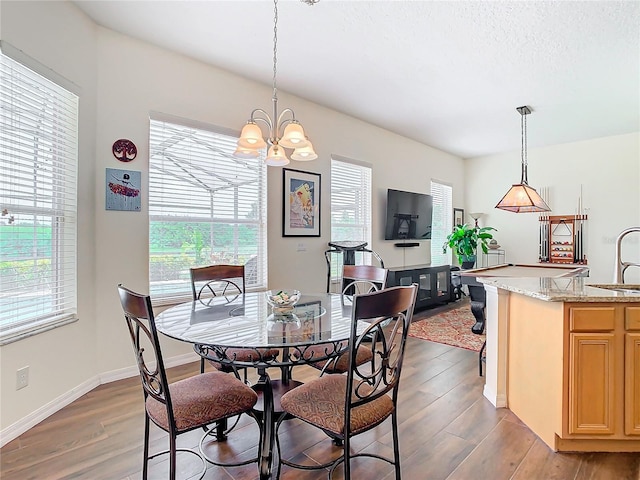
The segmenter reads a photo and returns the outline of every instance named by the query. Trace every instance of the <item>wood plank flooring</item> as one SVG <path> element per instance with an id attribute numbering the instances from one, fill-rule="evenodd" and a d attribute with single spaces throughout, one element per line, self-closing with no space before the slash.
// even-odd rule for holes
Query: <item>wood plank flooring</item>
<path id="1" fill-rule="evenodd" d="M 640 480 L 640 455 L 619 453 L 559 454 L 553 452 L 508 410 L 494 408 L 482 395 L 483 378 L 477 375 L 477 353 L 410 337 L 402 380 L 399 409 L 402 470 L 404 480 Z M 47 479 L 130 480 L 141 478 L 143 431 L 142 393 L 139 379 L 135 377 L 100 386 L 50 417 L 0 449 L 0 478 L 7 480 Z M 284 456 L 312 464 L 336 457 L 340 451 L 321 432 L 296 420 L 283 423 L 280 435 Z M 245 415 L 226 443 L 207 445 L 208 455 L 225 460 L 255 456 L 258 430 L 252 419 Z M 353 450 L 392 454 L 390 421 L 356 438 Z M 379 461 L 365 458 L 353 462 L 352 479 L 394 479 L 391 467 Z M 243 467 L 225 468 L 209 465 L 205 478 L 212 480 L 256 480 L 258 476 L 255 463 Z M 201 466 L 199 459 L 179 453 L 179 478 L 190 479 L 197 475 Z M 303 472 L 283 467 L 282 480 L 313 480 L 326 478 L 326 472 Z M 167 479 L 168 461 L 162 457 L 152 462 L 149 479 Z M 198 363 L 173 368 L 169 371 L 172 381 L 198 373 Z M 166 434 L 152 426 L 151 452 L 166 448 L 168 443 Z M 178 443 L 180 447 L 196 447 L 202 434 L 200 430 L 179 436 Z M 314 378 L 318 372 L 310 367 L 297 367 L 293 376 L 302 381 Z M 340 470 L 333 478 L 342 479 Z"/>

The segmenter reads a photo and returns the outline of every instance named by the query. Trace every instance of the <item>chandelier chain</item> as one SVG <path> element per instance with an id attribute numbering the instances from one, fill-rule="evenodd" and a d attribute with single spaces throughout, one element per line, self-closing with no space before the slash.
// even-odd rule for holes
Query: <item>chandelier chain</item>
<path id="1" fill-rule="evenodd" d="M 274 22 L 273 53 L 273 97 L 277 99 L 277 29 L 278 15 L 277 0 L 274 0 Z"/>

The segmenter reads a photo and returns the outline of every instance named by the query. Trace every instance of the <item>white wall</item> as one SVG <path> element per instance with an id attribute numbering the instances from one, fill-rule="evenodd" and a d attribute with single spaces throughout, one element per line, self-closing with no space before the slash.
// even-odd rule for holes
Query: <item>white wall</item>
<path id="1" fill-rule="evenodd" d="M 591 281 L 609 283 L 613 280 L 616 236 L 626 228 L 640 225 L 640 134 L 634 133 L 528 150 L 528 167 L 529 184 L 539 191 L 541 187 L 549 187 L 551 215 L 570 215 L 576 213 L 577 202 L 582 187 L 583 205 L 588 216 L 586 224 L 586 251 Z M 492 226 L 498 229 L 494 236 L 505 251 L 507 262 L 538 263 L 539 223 L 537 214 L 515 214 L 493 208 L 512 185 L 520 182 L 520 151 L 465 160 L 466 212 L 485 212 L 479 223 L 483 226 Z M 626 238 L 623 244 L 623 260 L 640 263 L 640 233 Z M 626 283 L 640 283 L 640 268 L 630 269 L 625 277 Z"/>
<path id="2" fill-rule="evenodd" d="M 96 255 L 94 225 L 95 202 L 94 198 L 96 93 L 96 27 L 71 4 L 47 2 L 13 2 L 1 1 L 1 38 L 77 85 L 81 91 L 79 126 L 78 234 L 78 311 L 79 321 L 0 348 L 0 405 L 0 428 L 4 428 L 93 377 L 96 373 L 95 279 L 96 275 L 94 259 Z M 29 365 L 30 385 L 22 390 L 15 391 L 16 369 Z"/>
<path id="3" fill-rule="evenodd" d="M 104 210 L 104 168 L 124 168 L 111 156 L 111 146 L 117 138 L 129 138 L 138 146 L 138 157 L 125 168 L 142 171 L 143 187 L 148 182 L 148 117 L 151 110 L 239 130 L 254 107 L 269 107 L 272 87 L 256 83 L 93 25 L 68 2 L 1 2 L 2 38 L 82 87 L 80 178 L 80 265 L 78 276 L 81 297 L 80 321 L 0 348 L 2 381 L 0 427 L 3 431 L 33 412 L 59 400 L 62 394 L 103 374 L 134 365 L 134 361 L 115 289 L 120 282 L 135 290 L 148 291 L 148 256 L 147 189 L 143 188 L 143 212 L 117 212 Z M 379 252 L 388 266 L 429 263 L 429 242 L 416 249 L 399 249 L 382 239 L 386 187 L 429 193 L 431 177 L 453 184 L 455 204 L 463 203 L 463 160 L 279 91 L 280 105 L 294 108 L 313 140 L 319 159 L 308 163 L 293 162 L 288 167 L 322 173 L 322 236 L 318 238 L 281 238 L 282 194 L 282 168 L 269 168 L 268 186 L 269 286 L 294 285 L 306 291 L 324 291 L 326 279 L 325 252 L 330 237 L 329 224 L 330 158 L 332 153 L 372 163 L 373 169 L 373 249 Z M 15 370 L 27 364 L 32 368 L 29 387 L 15 392 Z M 166 357 L 191 351 L 189 347 L 168 340 L 163 346 Z M 305 243 L 306 252 L 295 251 L 299 242 Z"/>

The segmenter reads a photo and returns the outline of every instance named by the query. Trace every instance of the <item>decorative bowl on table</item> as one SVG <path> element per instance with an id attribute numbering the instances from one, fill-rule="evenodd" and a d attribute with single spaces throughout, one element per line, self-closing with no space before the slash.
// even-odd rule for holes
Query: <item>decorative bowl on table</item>
<path id="1" fill-rule="evenodd" d="M 274 312 L 292 310 L 299 300 L 301 295 L 298 290 L 269 290 L 265 293 L 267 302 L 272 306 Z"/>

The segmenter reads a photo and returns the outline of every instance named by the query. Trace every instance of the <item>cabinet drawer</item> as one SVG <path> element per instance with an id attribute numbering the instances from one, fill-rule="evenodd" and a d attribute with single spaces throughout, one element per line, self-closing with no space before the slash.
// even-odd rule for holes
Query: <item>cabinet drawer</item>
<path id="1" fill-rule="evenodd" d="M 625 326 L 626 330 L 640 330 L 640 307 L 625 307 Z"/>
<path id="2" fill-rule="evenodd" d="M 572 307 L 570 310 L 570 331 L 610 331 L 615 329 L 615 307 Z"/>

